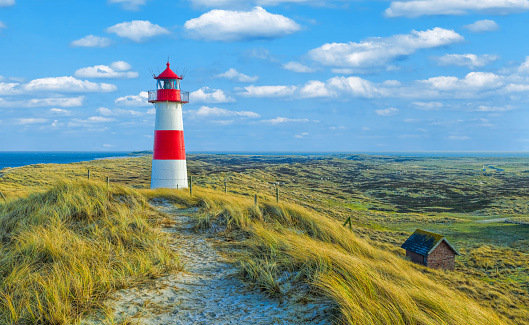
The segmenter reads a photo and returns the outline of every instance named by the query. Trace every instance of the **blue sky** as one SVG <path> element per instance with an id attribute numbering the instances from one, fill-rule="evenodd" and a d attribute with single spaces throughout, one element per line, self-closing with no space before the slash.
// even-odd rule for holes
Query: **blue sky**
<path id="1" fill-rule="evenodd" d="M 184 126 L 187 151 L 529 151 L 528 112 L 529 78 L 529 0 L 422 0 L 418 1 L 202 0 L 134 0 L 74 1 L 0 0 L 0 150 L 152 150 L 155 109 L 146 100 L 146 91 L 154 88 L 152 74 L 162 72 L 168 57 L 175 71 L 184 74 L 182 89 L 190 92 L 190 103 L 184 106 Z"/>

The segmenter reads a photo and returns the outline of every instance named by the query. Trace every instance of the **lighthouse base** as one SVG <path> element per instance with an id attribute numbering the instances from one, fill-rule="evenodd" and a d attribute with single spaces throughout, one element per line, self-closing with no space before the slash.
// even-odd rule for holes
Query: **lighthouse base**
<path id="1" fill-rule="evenodd" d="M 153 159 L 152 164 L 151 189 L 162 188 L 171 188 L 175 189 L 188 188 L 186 161 L 184 160 L 159 160 Z"/>

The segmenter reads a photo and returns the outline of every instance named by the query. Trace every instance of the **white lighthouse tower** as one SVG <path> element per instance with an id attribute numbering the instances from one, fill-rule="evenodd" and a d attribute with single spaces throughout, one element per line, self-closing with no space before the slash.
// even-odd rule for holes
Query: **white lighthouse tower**
<path id="1" fill-rule="evenodd" d="M 149 102 L 154 103 L 156 111 L 154 141 L 152 167 L 151 188 L 188 188 L 186 161 L 183 129 L 182 108 L 183 104 L 189 102 L 189 92 L 180 92 L 180 81 L 182 78 L 172 71 L 168 62 L 167 67 L 161 74 L 154 78 L 157 80 L 157 91 L 149 91 Z"/>

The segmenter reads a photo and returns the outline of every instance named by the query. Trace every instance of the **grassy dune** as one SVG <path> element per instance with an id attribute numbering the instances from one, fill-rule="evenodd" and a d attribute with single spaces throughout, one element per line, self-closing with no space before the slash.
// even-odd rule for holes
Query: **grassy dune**
<path id="1" fill-rule="evenodd" d="M 339 310 L 338 322 L 349 324 L 496 324 L 511 323 L 508 319 L 457 290 L 450 289 L 442 278 L 442 271 L 424 271 L 401 257 L 373 246 L 350 231 L 334 220 L 293 204 L 275 204 L 263 203 L 256 207 L 251 200 L 231 195 L 227 196 L 218 192 L 202 190 L 192 198 L 185 191 L 156 190 L 145 193 L 150 197 L 164 197 L 180 205 L 202 207 L 203 213 L 198 217 L 197 228 L 211 229 L 240 240 L 240 247 L 244 253 L 238 258 L 243 275 L 272 294 L 279 295 L 284 294 L 279 288 L 278 279 L 290 274 L 291 281 L 307 283 L 320 293 L 327 296 L 335 302 Z"/>
<path id="2" fill-rule="evenodd" d="M 82 181 L 74 182 L 62 181 L 45 192 L 32 194 L 0 205 L 0 324 L 74 324 L 81 315 L 92 310 L 112 291 L 138 283 L 167 271 L 179 268 L 178 257 L 169 249 L 164 236 L 154 227 L 160 218 L 149 209 L 143 196 L 132 190 L 117 185 L 108 189 L 104 183 Z"/>
<path id="3" fill-rule="evenodd" d="M 324 295 L 336 303 L 338 323 L 365 324 L 395 323 L 400 324 L 529 324 L 527 229 L 515 224 L 493 223 L 475 223 L 486 215 L 495 216 L 495 209 L 523 216 L 526 199 L 522 185 L 527 177 L 525 164 L 513 173 L 482 180 L 483 193 L 476 193 L 474 174 L 460 180 L 450 177 L 442 178 L 444 168 L 424 163 L 419 183 L 407 185 L 409 190 L 424 189 L 429 171 L 455 190 L 463 183 L 462 197 L 472 195 L 479 199 L 493 192 L 494 206 L 471 213 L 462 211 L 442 212 L 423 211 L 418 207 L 416 212 L 398 212 L 400 206 L 413 207 L 412 194 L 395 192 L 406 200 L 395 205 L 375 192 L 389 185 L 391 176 L 413 181 L 417 176 L 398 174 L 376 160 L 311 160 L 285 157 L 278 161 L 211 155 L 189 159 L 189 169 L 195 178 L 194 196 L 185 191 L 148 190 L 150 157 L 76 163 L 64 165 L 39 165 L 3 170 L 0 188 L 8 200 L 0 205 L 0 240 L 2 252 L 0 270 L 0 323 L 23 323 L 64 324 L 75 323 L 79 315 L 91 311 L 112 290 L 144 281 L 165 271 L 179 267 L 177 257 L 168 250 L 163 235 L 155 228 L 160 218 L 145 202 L 162 196 L 181 206 L 198 206 L 197 229 L 217 232 L 229 239 L 243 276 L 250 282 L 279 297 L 289 294 L 282 285 L 286 279 L 294 286 L 309 286 L 315 295 Z M 455 273 L 432 270 L 407 262 L 398 246 L 417 226 L 445 232 L 466 255 L 458 259 Z M 87 168 L 95 181 L 56 184 L 57 179 L 86 179 Z M 280 182 L 281 204 L 274 204 L 274 182 Z M 343 219 L 351 215 L 353 223 L 352 231 L 342 227 Z M 227 177 L 229 194 L 223 194 L 223 182 Z M 253 205 L 253 196 L 259 193 L 259 206 Z M 104 182 L 107 176 L 112 179 L 109 191 Z"/>

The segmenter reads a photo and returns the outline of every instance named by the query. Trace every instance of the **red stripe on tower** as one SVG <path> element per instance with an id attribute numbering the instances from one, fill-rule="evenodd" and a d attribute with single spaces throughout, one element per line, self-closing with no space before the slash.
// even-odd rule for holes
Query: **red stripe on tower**
<path id="1" fill-rule="evenodd" d="M 154 147 L 153 159 L 168 160 L 172 159 L 181 160 L 186 160 L 185 152 L 184 135 L 183 130 L 155 130 Z"/>

